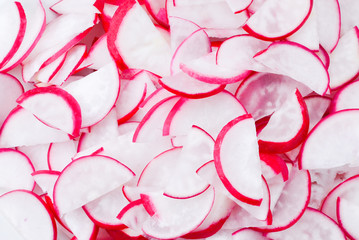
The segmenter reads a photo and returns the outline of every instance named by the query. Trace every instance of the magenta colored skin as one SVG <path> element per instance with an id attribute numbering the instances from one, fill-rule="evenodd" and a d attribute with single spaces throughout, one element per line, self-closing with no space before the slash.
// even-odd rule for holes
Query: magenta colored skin
<path id="1" fill-rule="evenodd" d="M 25 101 L 27 100 L 27 98 L 31 97 L 38 94 L 53 94 L 57 96 L 62 98 L 67 104 L 72 111 L 73 113 L 73 132 L 70 134 L 74 137 L 80 136 L 79 135 L 82 121 L 81 112 L 80 106 L 73 96 L 64 90 L 60 88 L 49 86 L 51 87 L 47 87 L 35 88 L 30 90 L 21 95 L 17 100 L 17 103 L 20 104 Z"/>
<path id="2" fill-rule="evenodd" d="M 14 43 L 12 47 L 0 64 L 0 69 L 11 59 L 19 48 L 23 40 L 25 34 L 27 23 L 26 15 L 22 6 L 21 3 L 17 2 L 15 2 L 16 5 L 18 9 L 20 20 L 20 25 L 18 33 Z"/>
<path id="3" fill-rule="evenodd" d="M 217 138 L 215 143 L 214 154 L 214 161 L 216 168 L 217 173 L 220 179 L 225 187 L 231 194 L 232 195 L 239 200 L 245 203 L 257 206 L 261 205 L 262 199 L 256 199 L 250 198 L 244 195 L 239 192 L 233 187 L 231 183 L 225 175 L 222 166 L 220 158 L 220 152 L 223 139 L 229 130 L 240 121 L 251 118 L 251 114 L 245 114 L 231 121 L 226 125 L 223 127 Z"/>
<path id="4" fill-rule="evenodd" d="M 309 127 L 309 120 L 308 111 L 305 103 L 303 99 L 303 98 L 298 90 L 296 90 L 296 95 L 299 103 L 301 107 L 301 111 L 303 120 L 301 127 L 293 138 L 285 142 L 276 142 L 264 141 L 260 140 L 258 141 L 260 152 L 269 153 L 283 153 L 291 150 L 300 145 L 307 135 Z"/>
<path id="5" fill-rule="evenodd" d="M 242 27 L 243 29 L 244 30 L 251 35 L 259 39 L 270 41 L 278 40 L 282 40 L 289 36 L 293 34 L 301 28 L 305 23 L 307 19 L 308 19 L 313 7 L 313 0 L 310 0 L 310 6 L 309 10 L 307 14 L 299 25 L 289 32 L 283 35 L 275 37 L 269 37 L 256 32 L 250 27 L 246 24 Z"/>
<path id="6" fill-rule="evenodd" d="M 144 0 L 144 3 L 146 8 L 150 14 L 156 21 L 159 24 L 165 29 L 169 29 L 170 26 L 169 25 L 167 11 L 167 1 L 169 0 L 164 0 L 165 5 L 164 3 L 163 9 L 162 7 L 159 12 L 155 13 L 153 7 L 152 9 L 151 2 L 154 0 Z M 164 12 L 164 19 L 161 18 L 161 15 L 159 15 L 161 12 L 162 9 Z"/>
<path id="7" fill-rule="evenodd" d="M 332 113 L 339 111 L 337 109 L 336 103 L 337 104 L 338 99 L 340 96 L 341 92 L 345 91 L 345 89 L 349 87 L 353 84 L 357 84 L 357 81 L 351 81 L 353 82 L 348 82 L 348 83 L 344 85 L 346 86 L 341 86 L 339 91 L 337 92 L 336 93 L 333 98 L 331 104 L 329 108 L 329 112 Z"/>
<path id="8" fill-rule="evenodd" d="M 57 238 L 57 229 L 55 219 L 53 214 L 51 210 L 47 204 L 36 194 L 31 191 L 25 190 L 14 190 L 9 192 L 8 192 L 0 196 L 1 197 L 2 197 L 6 195 L 10 194 L 14 192 L 25 192 L 32 195 L 38 199 L 39 201 L 44 207 L 48 213 L 52 223 L 54 234 L 53 240 L 56 240 Z"/>
<path id="9" fill-rule="evenodd" d="M 277 42 L 273 42 L 272 44 L 270 44 L 268 48 L 263 50 L 263 51 L 258 52 L 257 54 L 252 57 L 254 58 L 262 54 L 269 50 L 271 48 L 277 46 L 275 45 L 280 45 L 284 44 L 293 46 L 301 48 L 306 51 L 310 53 L 320 62 L 324 69 L 326 69 L 327 81 L 327 86 L 325 90 L 321 95 L 323 95 L 328 92 L 329 88 L 329 78 L 330 80 L 329 74 L 326 67 L 322 61 L 313 51 L 306 47 L 300 44 L 294 42 L 288 41 L 281 41 Z"/>

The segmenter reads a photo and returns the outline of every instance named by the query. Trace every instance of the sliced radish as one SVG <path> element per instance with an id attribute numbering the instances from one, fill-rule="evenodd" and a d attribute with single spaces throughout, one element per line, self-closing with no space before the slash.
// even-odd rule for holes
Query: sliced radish
<path id="1" fill-rule="evenodd" d="M 347 85 L 337 92 L 332 102 L 331 111 L 334 112 L 346 109 L 358 109 L 359 107 L 359 102 L 357 102 L 357 97 L 356 99 L 357 94 L 359 91 L 359 82 L 357 81 Z"/>
<path id="2" fill-rule="evenodd" d="M 51 143 L 48 149 L 47 160 L 49 169 L 52 170 L 57 171 L 61 171 L 72 161 L 72 157 L 75 155 L 76 151 L 75 145 L 73 141 L 66 141 L 68 142 L 58 143 Z"/>
<path id="3" fill-rule="evenodd" d="M 17 99 L 17 103 L 24 108 L 29 111 L 33 114 L 40 120 L 49 126 L 54 128 L 59 129 L 75 137 L 79 136 L 79 130 L 80 132 L 82 118 L 81 115 L 81 111 L 79 103 L 75 99 L 75 98 L 62 89 L 54 87 L 45 87 L 41 88 L 36 88 L 26 92 Z"/>
<path id="4" fill-rule="evenodd" d="M 190 128 L 195 125 L 201 128 L 207 132 L 213 137 L 216 138 L 223 126 L 231 120 L 246 113 L 246 112 L 242 105 L 237 101 L 233 95 L 225 91 L 223 91 L 211 97 L 200 99 L 187 99 L 183 98 L 179 101 L 178 101 L 169 114 L 165 122 L 163 130 L 163 135 L 179 136 L 187 134 Z M 227 107 L 223 110 L 222 104 Z M 221 102 L 221 105 L 217 105 L 218 102 Z M 212 124 L 215 118 L 216 123 Z"/>
<path id="5" fill-rule="evenodd" d="M 337 167 L 347 164 L 357 164 L 357 148 L 350 144 L 359 137 L 356 133 L 355 129 L 357 125 L 356 122 L 359 117 L 359 110 L 343 110 L 330 115 L 319 122 L 312 130 L 302 147 L 299 160 L 300 166 L 305 169 L 323 169 Z M 337 131 L 332 131 L 332 129 L 337 129 Z"/>
<path id="6" fill-rule="evenodd" d="M 245 240 L 249 239 L 264 240 L 269 240 L 263 234 L 263 233 L 257 231 L 249 228 L 243 228 L 237 231 L 232 234 L 233 238 L 231 239 L 236 240 Z"/>
<path id="7" fill-rule="evenodd" d="M 351 80 L 359 73 L 359 31 L 357 27 L 349 31 L 344 35 L 340 38 L 337 46 L 334 51 L 330 55 L 330 63 L 328 71 L 330 76 L 330 88 L 333 89 L 337 88 L 342 85 Z"/>
<path id="8" fill-rule="evenodd" d="M 183 18 L 172 16 L 170 17 L 169 18 L 170 29 L 171 43 L 171 49 L 173 50 L 177 49 L 182 42 L 192 34 L 202 28 L 190 20 L 188 20 Z"/>
<path id="9" fill-rule="evenodd" d="M 75 2 L 74 2 L 70 0 L 63 0 L 59 1 L 51 7 L 52 10 L 59 14 L 66 14 L 78 12 L 79 13 L 89 13 L 87 12 L 94 13 L 98 13 L 98 9 L 94 6 L 96 0 L 89 0 L 91 1 L 85 0 L 79 0 Z"/>
<path id="10" fill-rule="evenodd" d="M 42 68 L 32 77 L 30 81 L 34 82 L 47 83 L 51 81 L 54 76 L 55 75 L 56 75 L 61 68 L 64 63 L 66 55 L 65 53 L 64 53 L 52 62 L 46 66 Z"/>
<path id="11" fill-rule="evenodd" d="M 357 25 L 358 25 L 359 19 L 355 12 L 359 7 L 359 5 L 357 1 L 353 0 L 338 0 L 340 8 L 341 16 L 341 29 L 340 34 L 341 36 Z"/>
<path id="12" fill-rule="evenodd" d="M 50 144 L 40 144 L 38 145 L 24 146 L 20 146 L 16 147 L 17 150 L 22 152 L 23 153 L 27 156 L 28 156 L 32 163 L 36 171 L 41 170 L 49 170 L 47 162 L 47 155 L 49 147 Z"/>
<path id="13" fill-rule="evenodd" d="M 258 140 L 259 147 L 262 152 L 268 152 L 281 153 L 286 152 L 293 149 L 299 145 L 305 138 L 307 134 L 309 126 L 309 120 L 308 111 L 305 103 L 299 91 L 297 89 L 294 94 L 286 99 L 286 102 L 276 111 L 271 116 L 267 125 L 262 129 L 258 135 L 259 141 Z"/>
<path id="14" fill-rule="evenodd" d="M 282 39 L 292 34 L 298 30 L 305 22 L 309 16 L 312 9 L 313 4 L 313 0 L 307 0 L 303 1 L 297 0 L 295 1 L 285 2 L 278 0 L 268 0 L 250 17 L 243 28 L 246 31 L 252 35 L 258 38 L 266 40 L 273 40 Z"/>
<path id="15" fill-rule="evenodd" d="M 255 59 L 269 68 L 275 73 L 286 75 L 306 85 L 314 91 L 321 95 L 323 95 L 327 90 L 329 82 L 329 76 L 325 67 L 321 61 L 313 52 L 301 45 L 291 42 L 284 42 L 276 42 L 271 44 L 265 51 L 261 52 L 254 57 Z M 303 72 L 301 67 L 299 67 L 304 65 L 309 67 Z M 312 79 L 316 79 L 313 82 Z"/>
<path id="16" fill-rule="evenodd" d="M 146 13 L 136 1 L 132 0 L 128 0 L 121 3 L 112 20 L 108 36 L 108 46 L 111 54 L 118 63 L 121 62 L 129 67 L 145 69 L 161 76 L 169 75 L 169 61 L 171 57 L 170 52 L 170 48 L 166 41 L 155 27 Z M 132 23 L 137 22 L 136 25 Z"/>
<path id="17" fill-rule="evenodd" d="M 338 240 L 340 239 L 344 240 L 346 239 L 345 235 L 338 225 L 330 218 L 324 214 L 317 210 L 312 208 L 307 208 L 303 215 L 298 222 L 294 224 L 291 228 L 286 229 L 282 231 L 269 233 L 266 236 L 271 239 L 279 239 L 277 240 L 286 239 L 319 239 L 317 240 L 326 239 Z"/>
<path id="18" fill-rule="evenodd" d="M 128 205 L 124 207 L 118 215 L 118 219 L 131 229 L 136 230 L 142 232 L 142 225 L 149 217 L 149 216 L 145 208 L 144 208 L 142 199 L 138 199 L 129 203 Z"/>
<path id="19" fill-rule="evenodd" d="M 41 1 L 34 1 L 30 2 L 25 0 L 19 0 L 18 2 L 22 5 L 24 12 L 26 16 L 26 29 L 21 43 L 12 57 L 2 64 L 5 64 L 0 67 L 3 71 L 7 71 L 13 68 L 17 65 L 28 56 L 39 40 L 45 28 L 46 21 L 45 20 L 45 11 L 42 5 Z"/>
<path id="20" fill-rule="evenodd" d="M 254 122 L 250 115 L 243 115 L 231 121 L 223 127 L 216 140 L 214 155 L 216 170 L 222 182 L 231 195 L 232 195 L 239 200 L 249 204 L 260 205 L 263 197 L 263 191 L 261 179 L 261 171 L 259 159 L 259 155 L 256 135 Z M 243 136 L 240 138 L 237 136 Z"/>
<path id="21" fill-rule="evenodd" d="M 54 192 L 54 204 L 59 216 L 76 209 L 122 185 L 124 183 L 130 180 L 134 175 L 134 173 L 124 165 L 112 158 L 101 156 L 89 156 L 78 159 L 67 166 L 60 175 L 55 185 Z M 70 195 L 72 200 L 67 199 Z"/>
<path id="22" fill-rule="evenodd" d="M 164 239 L 171 239 L 179 237 L 197 228 L 202 223 L 209 213 L 213 205 L 215 193 L 213 188 L 208 188 L 206 191 L 199 195 L 188 199 L 176 199 L 167 197 L 161 194 L 153 194 L 143 195 L 142 201 L 145 197 L 146 201 L 144 203 L 146 210 L 151 209 L 153 216 L 144 223 L 142 230 L 148 235 L 152 237 Z"/>
<path id="23" fill-rule="evenodd" d="M 239 1 L 231 0 L 226 0 L 229 6 L 234 13 L 238 13 L 243 11 L 247 9 L 253 1 L 254 0 L 243 0 Z"/>
<path id="24" fill-rule="evenodd" d="M 114 63 L 110 63 L 93 73 L 88 75 L 85 77 L 73 82 L 69 83 L 64 89 L 72 95 L 76 99 L 79 104 L 81 109 L 82 121 L 82 128 L 91 126 L 97 123 L 103 119 L 110 111 L 114 105 L 118 97 L 120 87 L 120 83 L 118 71 Z M 97 80 L 101 78 L 101 81 Z"/>
<path id="25" fill-rule="evenodd" d="M 166 5 L 167 0 L 145 0 L 145 5 L 147 9 L 153 18 L 161 25 L 165 27 L 168 27 L 168 19 Z"/>
<path id="26" fill-rule="evenodd" d="M 337 204 L 337 215 L 339 224 L 343 229 L 347 235 L 348 236 L 352 239 L 356 239 L 359 237 L 359 233 L 354 223 L 352 222 L 356 222 L 359 216 L 359 207 L 357 203 L 357 198 L 355 199 L 350 199 L 342 198 L 338 197 Z"/>
<path id="27" fill-rule="evenodd" d="M 65 225 L 69 228 L 74 235 L 76 240 L 77 239 L 84 239 L 95 240 L 99 229 L 98 228 L 88 217 L 82 208 L 81 208 L 74 210 L 65 214 L 61 219 Z"/>
<path id="28" fill-rule="evenodd" d="M 47 143 L 56 142 L 63 142 L 69 140 L 70 136 L 62 131 L 49 127 L 41 122 L 33 115 L 28 111 L 20 107 L 15 107 L 12 111 L 8 116 L 0 130 L 0 146 L 5 147 L 24 146 L 28 146 Z M 21 138 L 17 137 L 21 135 Z"/>
<path id="29" fill-rule="evenodd" d="M 23 190 L 15 190 L 5 194 L 0 197 L 0 211 L 6 220 L 10 225 L 14 226 L 21 236 L 31 239 L 37 239 L 56 240 L 56 227 L 55 222 L 50 212 L 46 205 L 40 197 L 29 191 Z M 6 231 L 8 230 L 4 229 L 0 232 Z"/>
<path id="30" fill-rule="evenodd" d="M 1 165 L 0 172 L 1 170 L 0 195 L 1 195 L 7 192 L 18 189 L 22 189 L 31 191 L 35 188 L 35 183 L 31 175 L 34 171 L 34 167 L 29 159 L 26 155 L 21 152 L 15 150 L 9 149 L 0 149 L 0 159 Z M 14 173 L 18 173 L 15 175 Z"/>
<path id="31" fill-rule="evenodd" d="M 6 117 L 15 106 L 17 105 L 15 100 L 24 92 L 24 89 L 20 82 L 14 77 L 8 74 L 5 74 L 1 73 L 0 76 L 0 102 L 2 103 L 0 106 L 0 126 L 2 125 Z"/>
<path id="32" fill-rule="evenodd" d="M 294 96 L 289 93 L 293 93 L 297 88 L 303 97 L 308 94 L 312 91 L 304 85 L 290 78 L 283 75 L 279 75 L 267 73 L 259 73 L 251 76 L 241 83 L 236 92 L 236 96 L 246 109 L 253 117 L 256 121 L 266 116 L 270 115 L 277 109 L 286 102 L 289 96 Z"/>
<path id="33" fill-rule="evenodd" d="M 317 16 L 317 27 L 319 38 L 320 43 L 326 51 L 331 52 L 334 50 L 337 45 L 340 36 L 342 20 L 341 17 L 341 11 L 338 0 L 315 0 L 314 3 Z"/>

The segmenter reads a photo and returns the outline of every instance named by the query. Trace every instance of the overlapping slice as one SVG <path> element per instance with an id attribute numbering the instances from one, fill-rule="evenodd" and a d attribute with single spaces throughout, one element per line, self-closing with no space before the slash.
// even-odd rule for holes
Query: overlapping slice
<path id="1" fill-rule="evenodd" d="M 250 115 L 243 115 L 229 122 L 220 132 L 216 140 L 214 155 L 215 163 L 217 172 L 222 182 L 231 195 L 243 202 L 255 205 L 260 205 L 263 197 L 263 193 L 258 145 L 256 135 L 254 121 Z"/>

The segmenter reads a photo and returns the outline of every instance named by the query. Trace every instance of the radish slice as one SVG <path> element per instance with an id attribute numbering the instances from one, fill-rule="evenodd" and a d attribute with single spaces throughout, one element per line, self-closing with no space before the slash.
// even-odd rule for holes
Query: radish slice
<path id="1" fill-rule="evenodd" d="M 16 2 L 20 2 L 24 10 L 24 14 L 26 15 L 26 29 L 22 41 L 17 50 L 11 58 L 0 67 L 4 72 L 8 71 L 13 68 L 26 58 L 30 53 L 40 39 L 41 35 L 45 29 L 46 20 L 45 22 L 45 11 L 40 0 L 36 1 L 31 1 L 31 2 L 24 0 L 20 0 Z"/>
<path id="2" fill-rule="evenodd" d="M 58 143 L 51 143 L 48 150 L 47 157 L 48 166 L 50 170 L 58 171 L 62 171 L 72 160 L 72 157 L 75 155 L 76 151 L 75 145 L 73 141 L 66 141 L 68 142 Z"/>
<path id="3" fill-rule="evenodd" d="M 36 171 L 41 170 L 49 170 L 47 162 L 47 155 L 49 147 L 50 144 L 39 144 L 41 145 L 24 146 L 20 146 L 16 147 L 17 150 L 22 152 L 23 153 L 27 156 L 28 156 L 32 163 Z"/>
<path id="4" fill-rule="evenodd" d="M 262 129 L 258 135 L 259 140 L 258 142 L 260 151 L 262 152 L 283 153 L 293 149 L 299 145 L 305 138 L 307 134 L 309 126 L 309 120 L 308 111 L 305 103 L 301 95 L 297 89 L 292 96 L 288 97 L 285 103 L 278 109 L 273 114 L 270 118 L 268 124 Z"/>
<path id="5" fill-rule="evenodd" d="M 162 26 L 168 28 L 169 26 L 169 22 L 167 14 L 166 4 L 167 0 L 145 0 L 145 5 L 147 9 L 153 18 Z"/>
<path id="6" fill-rule="evenodd" d="M 91 126 L 97 123 L 103 119 L 110 111 L 114 105 L 118 97 L 119 92 L 120 88 L 120 83 L 118 71 L 114 63 L 109 63 L 104 67 L 95 72 L 90 74 L 85 77 L 70 83 L 63 88 L 74 97 L 80 105 L 82 118 L 82 128 Z M 103 81 L 98 81 L 99 77 Z"/>
<path id="7" fill-rule="evenodd" d="M 183 18 L 171 16 L 172 17 L 169 17 L 170 30 L 171 42 L 171 49 L 173 50 L 177 49 L 182 42 L 189 36 L 195 32 L 201 29 L 202 28 L 193 22 Z"/>
<path id="8" fill-rule="evenodd" d="M 314 2 L 315 6 L 315 10 L 317 15 L 317 27 L 319 38 L 320 43 L 327 52 L 332 52 L 337 45 L 339 40 L 341 29 L 341 11 L 338 0 L 315 0 Z"/>
<path id="9" fill-rule="evenodd" d="M 279 75 L 267 73 L 258 73 L 251 76 L 241 83 L 236 92 L 237 99 L 241 102 L 248 112 L 252 115 L 255 120 L 258 120 L 262 118 L 270 115 L 278 109 L 284 104 L 291 95 L 291 93 L 298 89 L 300 93 L 304 96 L 312 92 L 311 90 L 304 85 L 290 78 L 283 75 Z"/>
<path id="10" fill-rule="evenodd" d="M 26 92 L 21 96 L 17 99 L 17 103 L 24 108 L 29 111 L 37 117 L 40 120 L 47 125 L 56 129 L 59 129 L 75 137 L 77 137 L 79 134 L 82 119 L 81 115 L 81 111 L 79 103 L 75 99 L 75 98 L 62 89 L 54 87 L 45 87 L 41 88 L 36 88 Z"/>
<path id="11" fill-rule="evenodd" d="M 250 239 L 263 240 L 268 240 L 268 238 L 263 235 L 263 233 L 257 231 L 249 228 L 243 228 L 237 231 L 232 234 L 233 238 L 231 239 L 236 240 L 246 240 Z"/>
<path id="12" fill-rule="evenodd" d="M 10 112 L 12 109 L 16 107 L 16 100 L 24 91 L 23 87 L 19 81 L 14 77 L 8 74 L 0 73 L 0 102 L 2 103 L 0 106 L 0 126 L 2 125 L 6 117 Z"/>
<path id="13" fill-rule="evenodd" d="M 33 115 L 25 109 L 20 107 L 15 107 L 12 111 L 8 116 L 0 130 L 0 146 L 5 147 L 25 146 L 29 146 L 53 142 L 62 142 L 66 141 L 70 139 L 69 135 L 59 130 L 49 127 L 41 122 Z M 21 135 L 21 138 L 17 137 Z"/>
<path id="14" fill-rule="evenodd" d="M 34 171 L 34 167 L 30 160 L 26 155 L 21 152 L 15 150 L 9 149 L 0 149 L 0 160 L 1 164 L 0 173 L 1 177 L 0 188 L 0 196 L 7 192 L 18 189 L 22 189 L 31 191 L 35 188 L 35 183 L 31 175 Z M 14 174 L 16 171 L 16 175 Z"/>
<path id="15" fill-rule="evenodd" d="M 34 74 L 42 67 L 46 66 L 69 49 L 85 36 L 86 32 L 94 25 L 95 18 L 95 14 L 65 14 L 67 15 L 62 15 L 47 25 L 38 43 L 23 63 L 23 77 L 25 81 L 29 81 Z"/>
<path id="16" fill-rule="evenodd" d="M 94 6 L 96 0 L 79 0 L 75 2 L 74 2 L 70 0 L 63 0 L 59 1 L 51 7 L 52 10 L 57 13 L 63 15 L 61 14 L 81 13 L 98 13 L 98 9 Z"/>
<path id="17" fill-rule="evenodd" d="M 29 191 L 23 190 L 15 190 L 5 194 L 0 197 L 0 212 L 4 217 L 9 224 L 15 227 L 21 236 L 25 236 L 30 239 L 37 239 L 52 240 L 56 239 L 56 227 L 55 222 L 48 208 L 41 198 Z M 7 231 L 4 228 L 1 232 Z"/>
<path id="18" fill-rule="evenodd" d="M 346 109 L 358 109 L 359 107 L 359 103 L 357 99 L 357 93 L 359 93 L 359 82 L 357 81 L 347 85 L 337 92 L 332 102 L 331 111 L 334 112 Z"/>
<path id="19" fill-rule="evenodd" d="M 118 219 L 131 229 L 142 233 L 142 229 L 141 229 L 143 224 L 149 217 L 149 216 L 146 210 L 143 205 L 143 201 L 140 199 L 131 202 L 121 210 L 117 217 Z"/>
<path id="20" fill-rule="evenodd" d="M 267 226 L 261 227 L 257 227 L 255 228 L 263 232 L 272 231 L 279 231 L 290 228 L 294 224 L 300 219 L 303 214 L 309 203 L 311 188 L 310 176 L 308 171 L 301 171 L 295 168 L 293 168 L 290 174 L 290 176 L 284 187 L 282 192 L 273 210 L 272 215 L 272 224 Z"/>
<path id="21" fill-rule="evenodd" d="M 57 171 L 47 170 L 41 170 L 32 173 L 33 178 L 38 186 L 42 189 L 43 193 L 46 193 L 48 198 L 52 201 L 53 197 L 53 189 L 58 177 L 61 173 Z"/>
<path id="22" fill-rule="evenodd" d="M 265 51 L 261 52 L 254 57 L 255 59 L 269 68 L 275 73 L 286 75 L 306 85 L 314 91 L 321 95 L 325 94 L 328 88 L 329 80 L 329 76 L 325 67 L 321 61 L 313 52 L 301 45 L 291 42 L 284 42 L 276 42 L 271 44 Z M 307 71 L 302 71 L 302 67 L 299 67 L 304 65 L 308 66 Z M 311 80 L 315 78 L 315 82 Z"/>
<path id="23" fill-rule="evenodd" d="M 202 223 L 209 213 L 213 205 L 215 193 L 213 188 L 208 188 L 206 191 L 199 195 L 188 199 L 176 199 L 167 197 L 160 194 L 155 194 L 141 195 L 141 198 L 144 202 L 145 209 L 154 215 L 144 223 L 142 230 L 148 235 L 152 237 L 164 239 L 171 239 L 179 237 L 195 229 Z"/>
<path id="24" fill-rule="evenodd" d="M 130 202 L 125 198 L 121 187 L 110 192 L 91 202 L 86 204 L 83 208 L 91 220 L 99 226 L 104 228 L 117 229 L 123 227 L 122 223 L 117 217 L 118 213 Z"/>
<path id="25" fill-rule="evenodd" d="M 359 31 L 357 27 L 349 31 L 344 35 L 340 38 L 337 46 L 334 51 L 330 55 L 330 63 L 328 71 L 330 76 L 330 88 L 334 89 L 339 87 L 351 80 L 359 73 Z"/>
<path id="26" fill-rule="evenodd" d="M 342 166 L 346 164 L 357 164 L 357 152 L 356 147 L 349 144 L 359 138 L 358 134 L 352 129 L 355 129 L 357 125 L 356 123 L 359 119 L 359 110 L 344 110 L 330 115 L 319 122 L 309 135 L 302 147 L 299 162 L 301 167 L 305 169 L 324 169 Z M 340 129 L 340 131 L 332 131 L 332 129 Z"/>
<path id="27" fill-rule="evenodd" d="M 64 63 L 66 55 L 65 53 L 64 53 L 55 60 L 46 66 L 42 68 L 32 77 L 31 81 L 34 82 L 48 83 L 57 73 L 60 69 Z"/>
<path id="28" fill-rule="evenodd" d="M 256 134 L 254 122 L 250 115 L 244 115 L 233 120 L 223 127 L 216 140 L 214 155 L 215 164 L 217 172 L 222 182 L 229 193 L 239 200 L 249 204 L 260 205 L 263 197 L 263 191 L 261 179 L 261 172 Z M 243 136 L 240 138 L 237 136 Z"/>
<path id="29" fill-rule="evenodd" d="M 27 22 L 23 7 L 21 3 L 17 2 L 8 1 L 1 3 L 1 10 L 0 14 L 1 18 L 0 20 L 1 24 L 0 26 L 1 38 L 0 59 L 0 68 L 4 64 L 13 56 L 23 40 L 23 38 L 26 28 L 26 22 Z"/>
<path id="30" fill-rule="evenodd" d="M 247 32 L 256 37 L 265 40 L 273 40 L 282 39 L 292 34 L 298 30 L 305 22 L 309 16 L 312 9 L 313 4 L 313 0 L 304 0 L 306 1 L 297 0 L 288 2 L 284 2 L 279 0 L 267 0 L 248 20 L 243 28 Z"/>
<path id="31" fill-rule="evenodd" d="M 359 180 L 359 175 L 355 175 L 351 177 L 342 182 L 333 188 L 324 199 L 320 210 L 327 215 L 336 221 L 338 220 L 337 212 L 338 214 L 339 209 L 336 208 L 339 204 L 339 202 L 337 206 L 338 197 L 341 200 L 339 201 L 346 200 L 350 202 L 351 199 L 356 199 L 358 198 L 357 193 L 358 184 Z"/>
<path id="32" fill-rule="evenodd" d="M 54 204 L 59 216 L 64 216 L 62 215 L 76 209 L 101 196 L 113 190 L 131 179 L 135 175 L 132 171 L 124 165 L 116 160 L 105 156 L 89 156 L 87 157 L 80 158 L 70 164 L 63 170 L 56 183 L 54 189 Z M 71 195 L 71 201 L 67 198 Z"/>
<path id="33" fill-rule="evenodd" d="M 341 16 L 341 30 L 340 34 L 341 36 L 357 25 L 358 25 L 359 19 L 357 15 L 353 14 L 359 7 L 359 5 L 357 1 L 353 0 L 338 0 L 340 8 Z"/>
<path id="34" fill-rule="evenodd" d="M 98 232 L 98 228 L 87 216 L 82 208 L 80 208 L 65 214 L 61 219 L 64 223 L 71 231 L 74 235 L 76 240 L 77 239 L 88 239 L 92 240 L 97 238 L 96 237 Z"/>
<path id="35" fill-rule="evenodd" d="M 226 0 L 226 1 L 231 9 L 234 13 L 239 13 L 247 9 L 253 1 L 254 0 L 243 0 L 239 1 L 231 0 Z"/>
<path id="36" fill-rule="evenodd" d="M 338 197 L 337 204 L 337 215 L 339 224 L 343 229 L 344 232 L 352 239 L 357 239 L 359 236 L 359 232 L 356 227 L 353 223 L 354 222 L 359 218 L 359 207 L 356 203 L 357 199 L 350 199 L 342 198 Z"/>
<path id="37" fill-rule="evenodd" d="M 338 225 L 330 218 L 324 214 L 317 210 L 312 208 L 307 208 L 300 220 L 290 228 L 277 232 L 272 232 L 267 234 L 266 236 L 271 239 L 278 239 L 278 240 L 291 238 L 292 239 L 303 239 L 303 236 L 306 236 L 305 239 L 315 239 L 322 240 L 326 239 L 337 240 L 344 240 L 346 239 L 345 235 Z"/>
<path id="38" fill-rule="evenodd" d="M 117 62 L 118 64 L 123 65 L 124 64 L 131 68 L 141 68 L 152 72 L 161 76 L 169 75 L 170 48 L 166 41 L 155 27 L 146 13 L 136 1 L 132 0 L 127 0 L 120 5 L 114 16 L 110 26 L 108 38 L 108 46 L 111 54 Z M 132 24 L 136 22 L 138 24 Z"/>
<path id="39" fill-rule="evenodd" d="M 169 114 L 165 122 L 163 130 L 163 135 L 178 136 L 187 134 L 190 128 L 195 125 L 201 128 L 207 132 L 213 137 L 216 138 L 223 126 L 231 120 L 246 113 L 246 112 L 242 105 L 235 99 L 233 95 L 225 91 L 223 91 L 211 97 L 200 99 L 187 99 L 183 98 L 179 101 L 178 101 Z M 221 105 L 215 104 L 221 101 Z M 222 106 L 227 106 L 224 110 Z M 216 123 L 211 122 L 215 119 Z"/>

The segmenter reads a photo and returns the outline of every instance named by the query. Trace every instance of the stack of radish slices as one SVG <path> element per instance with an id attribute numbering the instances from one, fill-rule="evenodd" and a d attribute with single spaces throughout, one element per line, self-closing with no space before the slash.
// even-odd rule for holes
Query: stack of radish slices
<path id="1" fill-rule="evenodd" d="M 0 240 L 99 240 L 192 239 L 224 240 L 359 240 L 359 77 L 359 1 L 352 0 L 39 0 L 6 0 L 0 2 Z"/>

